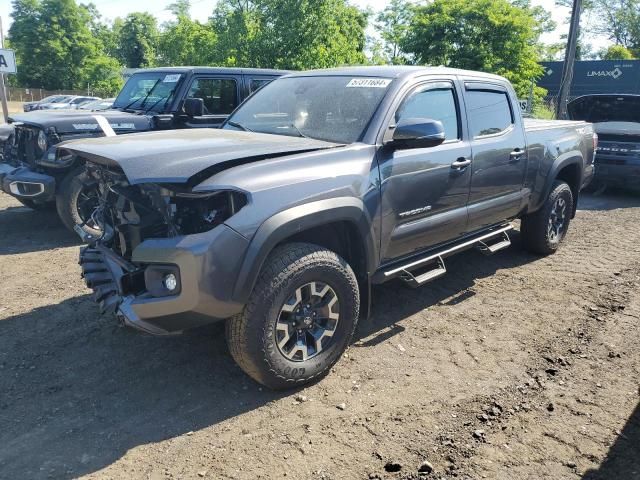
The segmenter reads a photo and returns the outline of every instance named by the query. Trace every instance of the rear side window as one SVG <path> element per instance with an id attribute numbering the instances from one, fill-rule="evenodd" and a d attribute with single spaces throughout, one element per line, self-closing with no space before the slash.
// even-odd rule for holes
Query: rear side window
<path id="1" fill-rule="evenodd" d="M 238 106 L 236 82 L 234 79 L 219 79 L 201 78 L 193 81 L 187 96 L 190 98 L 201 98 L 204 102 L 204 115 L 228 115 Z"/>
<path id="2" fill-rule="evenodd" d="M 396 123 L 402 119 L 415 118 L 420 118 L 436 120 L 442 122 L 445 130 L 445 136 L 446 140 L 454 140 L 460 138 L 458 111 L 453 86 L 448 83 L 444 82 L 419 87 L 407 97 L 396 113 Z"/>
<path id="3" fill-rule="evenodd" d="M 251 79 L 250 82 L 250 93 L 252 93 L 258 90 L 272 81 L 274 79 Z"/>
<path id="4" fill-rule="evenodd" d="M 478 90 L 468 90 L 466 95 L 467 99 L 467 109 L 472 135 L 475 138 L 488 135 L 498 134 L 508 129 L 513 123 L 513 116 L 508 97 L 506 92 Z"/>

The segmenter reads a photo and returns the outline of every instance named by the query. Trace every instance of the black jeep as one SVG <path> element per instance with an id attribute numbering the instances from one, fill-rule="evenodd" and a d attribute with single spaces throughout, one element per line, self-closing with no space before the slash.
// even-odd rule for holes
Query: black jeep
<path id="1" fill-rule="evenodd" d="M 4 146 L 4 158 L 0 164 L 0 186 L 3 191 L 13 196 L 29 208 L 40 209 L 55 207 L 63 223 L 70 229 L 80 223 L 88 233 L 97 233 L 96 224 L 90 217 L 96 206 L 95 186 L 90 182 L 85 182 L 82 160 L 73 155 L 60 155 L 54 146 L 62 141 L 157 130 L 192 128 L 218 128 L 238 105 L 253 92 L 284 73 L 276 70 L 193 67 L 173 67 L 141 70 L 131 76 L 114 102 L 112 109 L 100 112 L 82 111 L 37 111 L 13 115 L 10 119 L 13 129 Z"/>

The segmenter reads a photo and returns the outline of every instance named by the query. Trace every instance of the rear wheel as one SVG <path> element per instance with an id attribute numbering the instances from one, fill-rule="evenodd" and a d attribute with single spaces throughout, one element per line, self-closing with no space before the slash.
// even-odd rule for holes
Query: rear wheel
<path id="1" fill-rule="evenodd" d="M 359 292 L 355 274 L 347 263 L 335 253 L 311 244 L 294 243 L 278 247 L 266 261 L 249 302 L 241 314 L 227 321 L 226 334 L 230 352 L 240 367 L 255 380 L 272 389 L 290 388 L 311 382 L 324 376 L 337 361 L 350 343 L 357 323 L 359 312 Z"/>
<path id="2" fill-rule="evenodd" d="M 56 205 L 58 214 L 63 223 L 69 230 L 73 232 L 76 225 L 82 225 L 82 229 L 87 233 L 95 237 L 100 236 L 101 232 L 100 228 L 92 218 L 92 215 L 98 205 L 98 193 L 97 184 L 86 175 L 83 167 L 75 169 L 65 176 L 60 184 L 56 198 Z"/>
<path id="3" fill-rule="evenodd" d="M 522 217 L 521 234 L 523 244 L 526 249 L 534 253 L 548 255 L 556 252 L 567 233 L 573 211 L 573 194 L 568 184 L 562 181 L 555 181 L 547 199 L 541 208 L 532 214 Z"/>

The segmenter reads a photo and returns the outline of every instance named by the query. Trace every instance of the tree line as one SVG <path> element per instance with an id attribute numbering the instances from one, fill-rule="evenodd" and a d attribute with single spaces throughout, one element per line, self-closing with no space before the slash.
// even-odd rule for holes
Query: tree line
<path id="1" fill-rule="evenodd" d="M 8 33 L 8 45 L 16 50 L 19 70 L 12 82 L 18 86 L 52 90 L 89 88 L 103 96 L 115 94 L 122 85 L 121 69 L 176 65 L 207 65 L 288 69 L 297 70 L 359 64 L 404 64 L 441 65 L 485 71 L 504 75 L 514 83 L 519 95 L 529 96 L 533 81 L 542 74 L 539 61 L 554 53 L 540 41 L 541 35 L 556 28 L 547 11 L 531 5 L 530 0 L 435 0 L 410 3 L 405 0 L 393 0 L 378 14 L 352 6 L 348 0 L 218 0 L 208 21 L 201 22 L 190 17 L 190 0 L 178 0 L 167 8 L 172 14 L 172 20 L 161 24 L 150 13 L 138 12 L 106 22 L 94 4 L 79 4 L 74 0 L 12 0 L 12 24 Z M 606 7 L 608 18 L 614 18 L 616 27 L 608 33 L 616 46 L 610 55 L 633 57 L 640 49 L 639 0 L 587 0 L 585 7 L 594 13 Z M 367 28 L 371 23 L 377 31 L 376 38 L 367 38 Z M 544 92 L 535 88 L 534 93 L 539 98 Z M 631 7 L 635 8 L 633 15 L 624 12 Z"/>

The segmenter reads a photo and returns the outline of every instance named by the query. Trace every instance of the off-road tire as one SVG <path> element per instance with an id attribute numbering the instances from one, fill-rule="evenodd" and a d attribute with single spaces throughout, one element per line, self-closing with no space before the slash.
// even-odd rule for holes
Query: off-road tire
<path id="1" fill-rule="evenodd" d="M 26 207 L 36 211 L 47 211 L 51 210 L 55 208 L 55 202 L 38 203 L 31 199 L 27 199 L 15 198 Z"/>
<path id="2" fill-rule="evenodd" d="M 85 221 L 81 217 L 78 207 L 78 202 L 80 194 L 90 182 L 82 166 L 73 170 L 67 174 L 59 185 L 56 197 L 56 208 L 59 216 L 66 228 L 73 232 L 76 225 L 81 225 Z M 100 236 L 100 230 L 92 228 L 84 224 L 82 228 L 85 232 L 95 237 Z"/>
<path id="3" fill-rule="evenodd" d="M 312 244 L 302 243 L 291 243 L 276 248 L 265 262 L 249 301 L 242 313 L 226 321 L 226 338 L 231 355 L 240 367 L 256 381 L 274 390 L 291 388 L 315 381 L 323 377 L 339 359 L 350 343 L 357 324 L 360 301 L 358 285 L 355 274 L 347 262 L 333 252 Z M 277 346 L 276 335 L 276 323 L 284 303 L 296 290 L 308 282 L 321 282 L 330 286 L 335 292 L 339 300 L 339 320 L 330 344 L 315 356 L 304 361 L 293 361 L 283 355 Z"/>
<path id="4" fill-rule="evenodd" d="M 533 253 L 544 255 L 554 254 L 557 251 L 566 235 L 568 230 L 573 210 L 573 194 L 571 189 L 565 181 L 556 180 L 553 185 L 550 193 L 541 208 L 535 212 L 522 218 L 521 229 L 521 234 L 522 244 L 525 249 Z M 558 199 L 562 199 L 566 204 L 566 219 L 558 238 L 553 239 L 549 232 L 549 224 L 553 209 Z"/>

